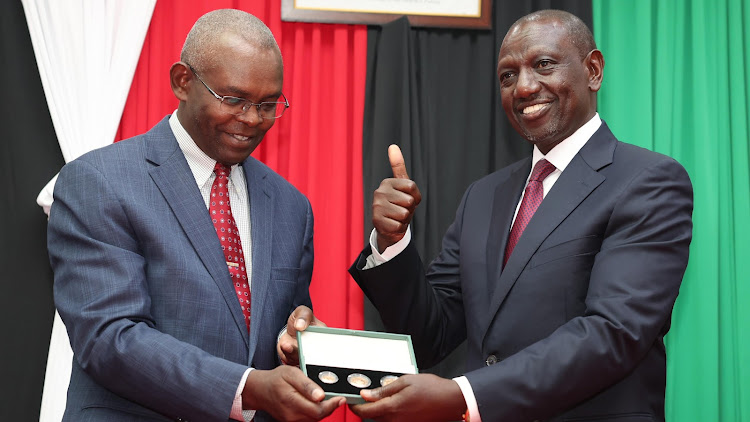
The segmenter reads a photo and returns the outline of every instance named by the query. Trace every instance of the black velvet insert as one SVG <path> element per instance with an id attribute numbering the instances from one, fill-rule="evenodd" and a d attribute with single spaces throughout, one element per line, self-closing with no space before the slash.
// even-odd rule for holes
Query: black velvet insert
<path id="1" fill-rule="evenodd" d="M 311 365 L 306 365 L 306 369 L 308 376 L 322 388 L 326 393 L 347 394 L 359 395 L 360 388 L 352 386 L 346 379 L 351 374 L 356 373 L 365 375 L 371 379 L 371 385 L 366 389 L 372 389 L 380 387 L 380 379 L 385 376 L 390 375 L 400 376 L 405 374 L 391 372 L 370 370 Z M 318 374 L 323 371 L 329 371 L 335 373 L 338 377 L 338 381 L 333 384 L 328 384 L 323 382 L 319 379 Z"/>

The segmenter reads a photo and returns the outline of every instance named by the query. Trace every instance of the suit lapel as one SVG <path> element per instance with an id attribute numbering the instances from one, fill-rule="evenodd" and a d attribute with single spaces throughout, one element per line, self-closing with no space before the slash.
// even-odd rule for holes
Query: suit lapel
<path id="1" fill-rule="evenodd" d="M 156 165 L 150 172 L 151 178 L 160 190 L 187 236 L 192 246 L 217 285 L 229 308 L 246 344 L 249 340 L 244 317 L 231 280 L 216 232 L 189 166 L 169 126 L 167 117 L 149 132 L 150 138 L 146 141 L 147 149 L 146 158 Z"/>
<path id="2" fill-rule="evenodd" d="M 267 170 L 250 156 L 243 164 L 250 198 L 250 211 L 252 239 L 251 312 L 250 347 L 250 353 L 248 362 L 252 362 L 255 350 L 259 340 L 260 332 L 263 326 L 262 321 L 264 314 L 264 307 L 268 303 L 266 299 L 269 289 L 268 283 L 271 278 L 272 232 L 274 201 L 272 189 L 267 178 Z"/>
<path id="3" fill-rule="evenodd" d="M 542 243 L 581 203 L 605 178 L 598 170 L 612 162 L 616 140 L 603 121 L 601 126 L 568 165 L 544 199 L 525 229 L 506 265 L 496 278 L 490 279 L 497 284 L 492 290 L 490 302 L 489 316 L 483 329 L 485 334 L 508 293 Z M 503 249 L 509 235 L 510 220 L 505 221 L 509 212 L 512 217 L 517 201 L 502 206 L 507 198 L 518 198 L 520 193 L 513 195 L 518 183 L 517 177 L 511 177 L 506 184 L 512 187 L 499 186 L 496 192 L 495 205 L 505 209 L 500 210 L 501 217 L 497 219 L 500 224 L 507 223 L 500 235 Z M 488 267 L 493 268 L 501 265 L 502 256 L 498 256 L 499 262 L 488 261 Z M 522 175 L 527 176 L 530 169 L 529 164 L 522 167 L 527 172 Z"/>
<path id="4" fill-rule="evenodd" d="M 487 277 L 488 283 L 488 296 L 492 297 L 502 270 L 502 262 L 512 220 L 515 210 L 515 205 L 520 197 L 530 170 L 531 160 L 530 158 L 521 162 L 506 180 L 500 182 L 496 188 L 492 208 L 492 218 L 490 224 L 488 241 L 486 251 L 487 255 L 488 271 Z M 508 198 L 515 198 L 515 201 L 509 201 Z"/>

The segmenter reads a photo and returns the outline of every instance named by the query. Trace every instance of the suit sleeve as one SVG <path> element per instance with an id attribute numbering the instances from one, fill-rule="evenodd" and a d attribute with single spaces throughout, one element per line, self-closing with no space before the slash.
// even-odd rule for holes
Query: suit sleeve
<path id="1" fill-rule="evenodd" d="M 145 271 L 147 264 L 139 247 L 139 241 L 110 181 L 90 163 L 79 159 L 65 166 L 60 173 L 50 216 L 48 241 L 51 261 L 55 273 L 54 296 L 60 315 L 66 324 L 77 364 L 100 385 L 121 396 L 166 415 L 206 421 L 224 421 L 228 419 L 237 387 L 247 367 L 219 358 L 161 332 L 150 312 L 151 302 Z"/>
<path id="2" fill-rule="evenodd" d="M 309 200 L 305 199 L 305 230 L 304 232 L 302 252 L 300 263 L 300 271 L 297 282 L 297 290 L 295 296 L 294 305 L 289 314 L 298 306 L 304 305 L 312 309 L 312 301 L 309 293 L 309 289 L 312 277 L 314 258 L 314 244 L 313 240 L 314 226 L 314 221 L 312 209 Z"/>
<path id="3" fill-rule="evenodd" d="M 366 260 L 372 250 L 368 244 L 348 271 L 378 310 L 384 325 L 391 331 L 411 335 L 419 368 L 428 368 L 437 364 L 466 339 L 465 317 L 460 276 L 459 255 L 459 241 L 464 205 L 472 190 L 472 185 L 467 190 L 458 208 L 457 217 L 444 236 L 440 255 L 430 264 L 429 273 L 425 274 L 424 267 L 413 241 L 409 243 L 403 251 L 385 263 L 365 270 Z"/>

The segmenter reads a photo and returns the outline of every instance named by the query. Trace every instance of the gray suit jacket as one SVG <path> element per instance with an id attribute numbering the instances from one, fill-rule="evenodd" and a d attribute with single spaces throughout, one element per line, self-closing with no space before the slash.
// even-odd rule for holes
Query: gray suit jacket
<path id="1" fill-rule="evenodd" d="M 669 328 L 671 312 L 687 263 L 692 231 L 692 187 L 684 168 L 669 157 L 617 141 L 604 123 L 558 178 L 527 226 L 504 269 L 502 260 L 514 212 L 532 165 L 529 157 L 471 184 L 460 203 L 455 220 L 444 237 L 441 252 L 425 272 L 413 245 L 391 261 L 363 271 L 368 246 L 349 271 L 374 303 L 389 330 L 411 334 L 420 367 L 432 367 L 466 338 L 467 342 L 467 376 L 484 421 L 582 420 L 589 421 L 615 420 L 619 422 L 664 420 L 666 360 L 663 338 Z"/>
<path id="2" fill-rule="evenodd" d="M 83 421 L 129 421 L 177 419 L 227 422 L 237 387 L 246 368 L 271 369 L 279 364 L 275 349 L 277 335 L 295 306 L 311 304 L 308 290 L 313 267 L 313 217 L 309 201 L 288 182 L 252 157 L 242 162 L 248 185 L 252 231 L 252 323 L 249 336 L 218 238 L 194 178 L 165 118 L 147 133 L 88 153 L 63 167 L 57 182 L 49 221 L 48 246 L 55 277 L 54 291 L 55 303 L 68 331 L 75 357 L 64 420 Z M 258 414 L 256 420 L 270 420 L 267 414 Z"/>

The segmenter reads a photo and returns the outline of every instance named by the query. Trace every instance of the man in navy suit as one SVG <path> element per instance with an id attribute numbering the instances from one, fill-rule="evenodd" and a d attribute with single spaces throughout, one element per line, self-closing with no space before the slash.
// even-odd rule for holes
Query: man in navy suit
<path id="1" fill-rule="evenodd" d="M 313 217 L 309 201 L 288 182 L 250 155 L 289 104 L 282 93 L 283 71 L 281 52 L 269 29 L 256 17 L 237 10 L 218 10 L 200 17 L 188 35 L 180 59 L 170 70 L 171 86 L 180 106 L 145 134 L 93 151 L 66 165 L 59 174 L 49 224 L 49 251 L 55 275 L 54 294 L 57 308 L 66 325 L 75 354 L 64 419 L 72 421 L 245 420 L 320 420 L 345 402 L 343 398 L 322 401 L 325 393 L 296 367 L 280 365 L 280 357 L 291 359 L 298 315 L 311 315 L 309 289 L 313 264 Z M 209 212 L 214 180 L 225 178 L 233 216 L 240 245 L 234 258 L 227 258 Z M 241 268 L 242 276 L 229 273 Z M 242 308 L 251 303 L 248 315 Z M 235 291 L 235 283 L 246 291 Z"/>
<path id="2" fill-rule="evenodd" d="M 353 406 L 355 413 L 371 419 L 416 421 L 466 420 L 491 422 L 536 421 L 664 421 L 666 358 L 663 338 L 669 329 L 671 313 L 687 263 L 692 231 L 692 187 L 685 168 L 669 157 L 617 141 L 596 111 L 597 92 L 602 84 L 604 60 L 584 22 L 567 12 L 548 10 L 529 14 L 514 23 L 502 42 L 497 69 L 503 107 L 513 127 L 534 146 L 533 155 L 472 183 L 463 196 L 454 221 L 443 238 L 442 250 L 426 270 L 409 238 L 408 225 L 421 196 L 415 182 L 408 179 L 401 152 L 394 146 L 388 151 L 395 178 L 384 180 L 373 196 L 373 236 L 349 271 L 379 311 L 387 329 L 412 335 L 419 367 L 431 367 L 466 339 L 467 343 L 466 373 L 452 380 L 426 374 L 405 376 L 385 387 L 361 392 L 370 403 Z M 531 183 L 532 168 L 544 160 L 553 165 L 547 177 Z M 530 212 L 523 202 L 537 195 L 541 205 Z M 526 220 L 525 229 L 516 233 L 515 223 Z"/>

